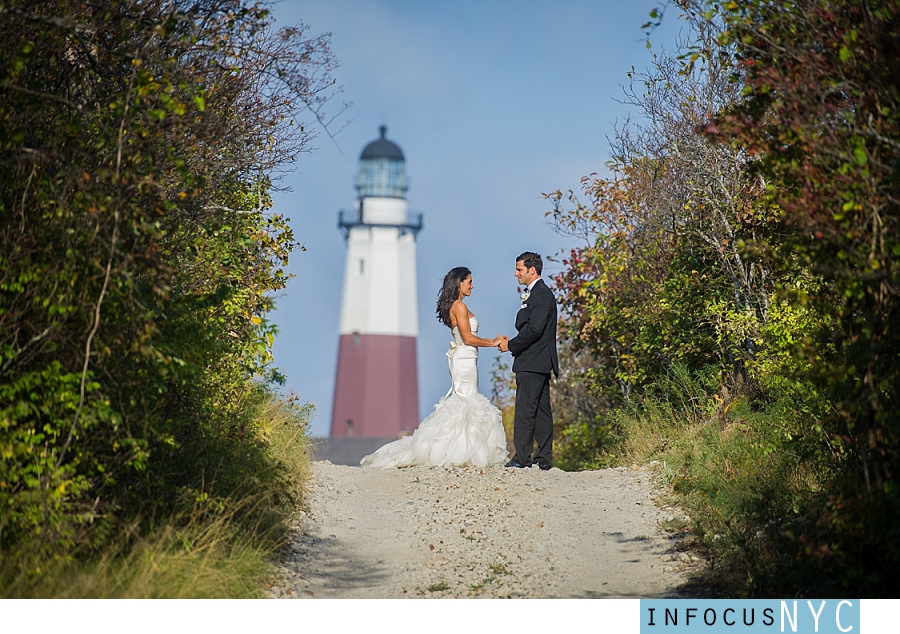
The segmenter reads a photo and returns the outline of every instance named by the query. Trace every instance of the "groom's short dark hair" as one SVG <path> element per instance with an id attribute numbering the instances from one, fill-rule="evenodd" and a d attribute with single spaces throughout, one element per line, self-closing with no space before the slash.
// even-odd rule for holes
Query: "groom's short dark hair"
<path id="1" fill-rule="evenodd" d="M 532 252 L 524 252 L 517 257 L 515 261 L 522 261 L 526 269 L 534 267 L 538 275 L 541 275 L 543 264 L 541 256 L 539 254 Z"/>

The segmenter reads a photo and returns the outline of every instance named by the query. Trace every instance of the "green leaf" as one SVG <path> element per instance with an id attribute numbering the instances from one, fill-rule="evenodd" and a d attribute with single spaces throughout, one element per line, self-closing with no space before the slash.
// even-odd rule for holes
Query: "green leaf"
<path id="1" fill-rule="evenodd" d="M 205 101 L 203 97 L 198 95 L 193 98 L 194 103 L 200 112 L 205 112 Z"/>

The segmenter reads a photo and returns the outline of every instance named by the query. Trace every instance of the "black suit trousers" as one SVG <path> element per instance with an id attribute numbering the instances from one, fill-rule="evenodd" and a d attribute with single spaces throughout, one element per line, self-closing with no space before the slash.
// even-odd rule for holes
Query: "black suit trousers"
<path id="1" fill-rule="evenodd" d="M 552 443 L 553 427 L 550 397 L 550 374 L 520 371 L 516 375 L 516 392 L 514 426 L 515 459 L 527 467 L 533 462 L 540 462 L 552 466 Z M 531 456 L 536 442 L 537 447 Z"/>

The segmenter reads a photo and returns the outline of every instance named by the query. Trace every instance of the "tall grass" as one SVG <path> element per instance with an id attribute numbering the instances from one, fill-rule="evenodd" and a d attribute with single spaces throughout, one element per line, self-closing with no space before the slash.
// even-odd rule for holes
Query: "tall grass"
<path id="1" fill-rule="evenodd" d="M 262 595 L 262 584 L 269 570 L 268 558 L 269 548 L 255 539 L 246 539 L 240 526 L 226 515 L 214 519 L 200 518 L 186 523 L 178 518 L 157 528 L 150 535 L 122 538 L 109 544 L 97 554 L 87 559 L 62 555 L 41 563 L 23 560 L 27 553 L 20 550 L 18 556 L 5 557 L 1 573 L 5 598 L 178 598 L 257 597 Z"/>
<path id="2" fill-rule="evenodd" d="M 585 453 L 585 443 L 575 447 L 562 443 L 560 461 L 569 460 L 581 468 L 658 462 L 665 493 L 691 517 L 690 528 L 697 537 L 696 546 L 703 551 L 710 566 L 694 582 L 696 591 L 707 595 L 755 597 L 805 595 L 834 595 L 889 596 L 898 585 L 887 573 L 899 550 L 891 545 L 889 531 L 880 536 L 856 531 L 852 509 L 841 506 L 840 488 L 841 456 L 832 453 L 816 417 L 818 404 L 798 401 L 796 393 L 742 389 L 727 391 L 718 385 L 714 375 L 692 374 L 676 367 L 667 379 L 628 406 L 609 412 L 602 420 L 602 442 L 596 451 Z M 892 509 L 884 509 L 886 526 Z M 873 509 L 856 509 L 870 514 Z"/>
<path id="3" fill-rule="evenodd" d="M 261 452 L 235 452 L 235 446 L 207 447 L 220 454 L 205 456 L 208 462 L 215 465 L 215 478 L 181 492 L 183 499 L 175 511 L 155 518 L 138 518 L 112 532 L 102 546 L 52 547 L 37 538 L 11 552 L 0 552 L 0 596 L 7 598 L 248 598 L 263 596 L 265 583 L 272 570 L 271 563 L 285 537 L 286 522 L 302 502 L 311 467 L 306 427 L 309 411 L 293 402 L 269 396 L 252 404 Z"/>

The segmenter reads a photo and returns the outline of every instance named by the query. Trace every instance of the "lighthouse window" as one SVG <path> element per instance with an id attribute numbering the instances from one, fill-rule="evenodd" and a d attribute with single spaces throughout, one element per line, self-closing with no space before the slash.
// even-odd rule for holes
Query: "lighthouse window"
<path id="1" fill-rule="evenodd" d="M 357 185 L 360 197 L 387 197 L 404 198 L 407 187 L 406 182 L 405 163 L 401 160 L 381 158 L 365 159 L 360 161 Z"/>
<path id="2" fill-rule="evenodd" d="M 353 427 L 354 423 L 353 420 L 347 420 L 347 436 L 353 436 Z"/>
<path id="3" fill-rule="evenodd" d="M 359 262 L 359 271 L 360 275 L 364 274 L 364 268 L 365 263 L 364 259 L 360 259 Z"/>
<path id="4" fill-rule="evenodd" d="M 353 334 L 353 338 L 354 346 L 359 346 L 360 341 L 360 337 L 358 332 L 354 332 Z"/>

